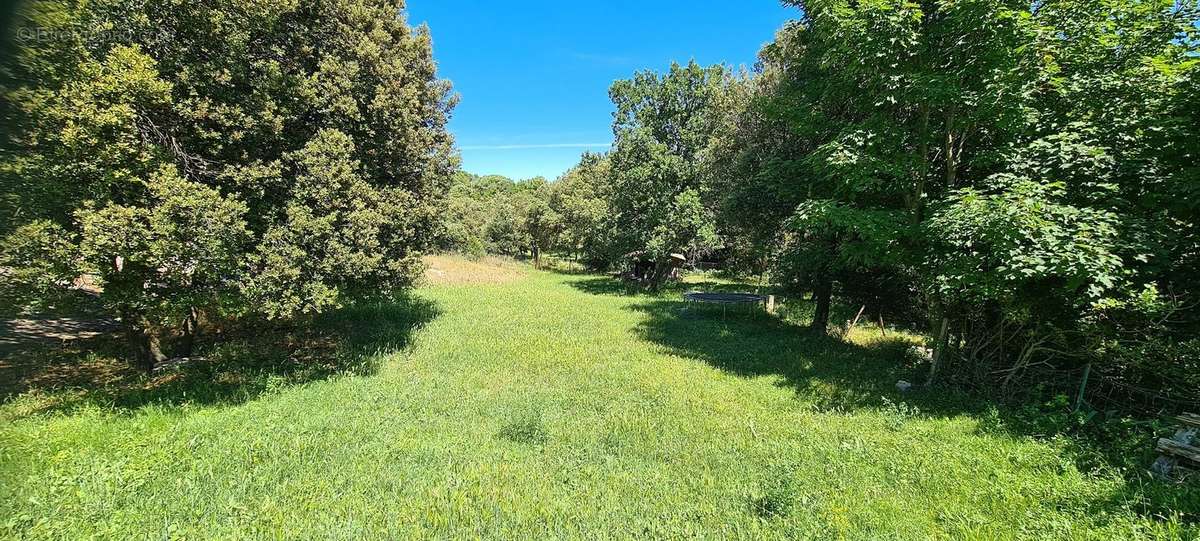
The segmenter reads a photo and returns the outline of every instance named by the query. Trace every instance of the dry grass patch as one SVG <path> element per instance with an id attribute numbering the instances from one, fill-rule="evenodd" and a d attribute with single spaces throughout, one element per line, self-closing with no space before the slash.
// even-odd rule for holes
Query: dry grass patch
<path id="1" fill-rule="evenodd" d="M 513 282 L 528 275 L 527 266 L 509 258 L 489 256 L 475 259 L 454 255 L 425 256 L 424 261 L 427 266 L 424 282 L 435 285 L 500 284 Z"/>

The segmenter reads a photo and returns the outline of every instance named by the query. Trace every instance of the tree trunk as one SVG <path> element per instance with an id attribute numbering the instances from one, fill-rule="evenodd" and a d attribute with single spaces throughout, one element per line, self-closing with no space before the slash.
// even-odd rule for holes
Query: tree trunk
<path id="1" fill-rule="evenodd" d="M 929 144 L 929 135 L 930 113 L 929 106 L 926 102 L 921 108 L 921 122 L 919 135 L 920 139 L 919 149 L 921 165 L 918 169 L 914 192 L 912 196 L 911 209 L 914 223 L 919 224 L 923 221 L 926 197 L 925 191 L 930 169 Z"/>
<path id="2" fill-rule="evenodd" d="M 812 329 L 823 333 L 827 332 L 828 321 L 830 316 L 830 311 L 832 291 L 832 282 L 828 276 L 820 278 L 813 291 L 813 297 L 816 304 L 814 311 L 813 320 L 811 324 Z"/>
<path id="3" fill-rule="evenodd" d="M 650 269 L 650 274 L 647 279 L 649 287 L 651 291 L 659 291 L 667 279 L 671 268 L 670 264 L 659 261 L 656 261 Z"/>
<path id="4" fill-rule="evenodd" d="M 189 315 L 185 318 L 183 326 L 183 332 L 178 349 L 177 356 L 182 357 L 189 357 L 193 356 L 195 340 L 199 332 L 199 311 L 193 306 L 189 311 Z"/>
<path id="5" fill-rule="evenodd" d="M 127 324 L 127 335 L 133 350 L 135 365 L 143 369 L 148 373 L 152 372 L 157 364 L 167 360 L 167 356 L 162 351 L 159 337 L 157 332 L 145 318 L 135 318 L 133 323 Z"/>
<path id="6" fill-rule="evenodd" d="M 535 268 L 540 269 L 540 261 L 541 253 L 540 249 L 537 244 L 532 245 L 532 250 Z"/>
<path id="7" fill-rule="evenodd" d="M 938 370 L 946 349 L 948 348 L 948 336 L 949 318 L 942 318 L 935 344 L 935 349 L 932 356 L 930 372 L 925 385 L 930 386 L 935 382 Z"/>

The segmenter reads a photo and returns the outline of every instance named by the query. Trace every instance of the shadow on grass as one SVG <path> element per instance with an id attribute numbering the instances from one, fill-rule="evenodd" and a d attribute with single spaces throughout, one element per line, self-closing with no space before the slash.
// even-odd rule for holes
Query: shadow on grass
<path id="1" fill-rule="evenodd" d="M 880 406 L 884 395 L 894 394 L 894 383 L 899 379 L 911 376 L 911 370 L 905 366 L 908 341 L 898 336 L 874 342 L 869 346 L 853 345 L 766 314 L 759 309 L 748 313 L 740 307 L 722 311 L 721 307 L 663 299 L 632 305 L 632 309 L 648 315 L 636 330 L 647 340 L 667 347 L 679 355 L 697 359 L 730 373 L 748 377 L 771 375 L 782 376 L 781 385 L 786 385 L 813 402 L 818 409 L 833 410 Z"/>
<path id="2" fill-rule="evenodd" d="M 638 284 L 612 277 L 607 277 L 584 274 L 586 278 L 574 279 L 568 282 L 571 287 L 588 294 L 601 295 L 630 296 L 647 295 L 657 297 L 677 297 L 686 291 L 697 291 L 731 293 L 748 293 L 773 294 L 774 292 L 757 285 L 741 282 L 729 282 L 705 280 L 696 280 L 668 282 L 655 291 L 651 291 Z M 581 275 L 577 273 L 559 273 L 567 275 Z"/>
<path id="3" fill-rule="evenodd" d="M 584 264 L 572 259 L 566 259 L 559 257 L 543 257 L 539 270 L 550 272 L 557 274 L 572 276 L 582 276 L 587 275 L 594 276 L 598 271 L 589 268 Z"/>
<path id="4" fill-rule="evenodd" d="M 571 287 L 590 294 L 624 296 L 645 299 L 630 308 L 648 315 L 637 330 L 645 339 L 669 348 L 679 355 L 697 359 L 734 374 L 743 376 L 782 375 L 782 384 L 791 387 L 822 409 L 846 409 L 881 406 L 899 397 L 930 414 L 979 414 L 989 409 L 990 403 L 968 394 L 940 388 L 926 391 L 918 389 L 902 395 L 894 389 L 898 379 L 921 382 L 927 367 L 916 365 L 908 353 L 913 336 L 894 332 L 864 344 L 851 343 L 825 334 L 812 332 L 805 326 L 812 316 L 813 302 L 802 298 L 781 298 L 780 316 L 766 315 L 760 307 L 727 307 L 686 302 L 681 299 L 682 292 L 694 290 L 717 292 L 770 292 L 749 283 L 716 281 L 691 281 L 670 284 L 658 293 L 648 294 L 630 288 L 618 278 L 593 277 L 570 280 Z M 858 309 L 835 303 L 831 310 L 831 324 L 853 319 Z M 879 329 L 864 320 L 859 327 Z"/>
<path id="5" fill-rule="evenodd" d="M 729 373 L 748 377 L 772 375 L 781 377 L 779 384 L 790 388 L 816 411 L 849 412 L 861 409 L 878 409 L 895 414 L 899 422 L 912 415 L 928 418 L 944 418 L 966 415 L 980 420 L 980 431 L 1017 438 L 1041 438 L 1053 435 L 1055 427 L 1048 431 L 1044 414 L 996 404 L 984 397 L 942 388 L 918 389 L 902 394 L 895 389 L 896 380 L 921 381 L 925 368 L 911 363 L 906 352 L 911 342 L 899 335 L 874 341 L 867 345 L 851 344 L 760 312 L 749 314 L 722 313 L 720 309 L 681 301 L 652 298 L 629 308 L 647 315 L 636 330 L 644 339 L 668 348 L 677 355 L 700 360 Z M 1126 482 L 1107 497 L 1085 502 L 1089 513 L 1099 515 L 1112 514 L 1126 508 L 1148 518 L 1174 517 L 1183 524 L 1193 526 L 1200 522 L 1200 484 L 1174 485 L 1149 478 L 1144 468 L 1150 462 L 1151 437 L 1140 445 L 1143 453 L 1135 453 L 1079 434 L 1062 443 L 1064 458 L 1074 463 L 1081 472 L 1106 469 L 1119 472 Z"/>
<path id="6" fill-rule="evenodd" d="M 32 343 L 0 357 L 0 403 L 6 403 L 0 415 L 12 418 L 91 407 L 128 412 L 149 405 L 176 407 L 184 404 L 205 405 L 235 405 L 281 388 L 344 374 L 367 375 L 375 373 L 386 354 L 402 350 L 411 344 L 414 333 L 441 313 L 435 304 L 423 299 L 411 297 L 384 304 L 354 306 L 315 317 L 299 326 L 250 325 L 231 332 L 203 335 L 197 351 L 200 360 L 148 376 L 133 369 L 121 360 L 127 349 L 118 336 L 109 335 L 62 344 Z"/>

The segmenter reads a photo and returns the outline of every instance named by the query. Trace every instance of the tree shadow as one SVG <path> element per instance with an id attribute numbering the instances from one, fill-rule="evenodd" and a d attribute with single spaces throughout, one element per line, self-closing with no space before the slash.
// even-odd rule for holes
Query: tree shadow
<path id="1" fill-rule="evenodd" d="M 635 329 L 641 337 L 680 356 L 700 360 L 726 372 L 744 377 L 777 376 L 779 385 L 790 389 L 816 411 L 847 412 L 863 409 L 894 409 L 900 403 L 925 418 L 947 418 L 965 415 L 980 420 L 980 431 L 1012 437 L 1042 439 L 1065 427 L 1047 427 L 1044 413 L 1003 404 L 981 395 L 940 387 L 899 392 L 895 384 L 900 379 L 921 383 L 928 367 L 909 355 L 911 341 L 897 334 L 863 344 L 850 343 L 764 313 L 738 314 L 675 300 L 651 298 L 628 307 L 647 316 Z M 1129 456 L 1084 436 L 1076 436 L 1064 448 L 1065 457 L 1083 471 L 1103 469 L 1120 472 L 1126 481 L 1114 494 L 1088 502 L 1088 508 L 1098 513 L 1131 507 L 1146 517 L 1163 517 L 1182 512 L 1181 522 L 1194 525 L 1200 520 L 1200 484 L 1172 485 L 1148 478 L 1144 470 L 1150 459 L 1145 454 Z M 1147 452 L 1151 447 L 1149 440 L 1143 447 Z M 1052 422 L 1071 423 L 1071 418 Z"/>
<path id="2" fill-rule="evenodd" d="M 678 355 L 697 359 L 735 375 L 749 377 L 770 375 L 781 376 L 780 384 L 789 387 L 812 401 L 818 408 L 839 409 L 880 406 L 884 395 L 894 394 L 896 380 L 914 375 L 907 362 L 908 341 L 899 336 L 875 341 L 868 346 L 851 344 L 757 310 L 747 313 L 738 307 L 722 311 L 720 307 L 663 299 L 635 304 L 629 308 L 647 315 L 636 330 L 644 339 L 666 347 Z"/>
<path id="3" fill-rule="evenodd" d="M 582 292 L 595 295 L 634 296 L 643 296 L 662 297 L 677 296 L 689 291 L 698 291 L 728 293 L 743 293 L 776 294 L 773 289 L 745 282 L 731 281 L 697 280 L 669 281 L 655 290 L 650 290 L 637 283 L 610 276 L 599 276 L 583 273 L 584 278 L 573 279 L 568 282 L 570 286 Z M 560 273 L 572 276 L 582 276 L 577 273 Z"/>
<path id="4" fill-rule="evenodd" d="M 557 256 L 544 255 L 539 269 L 551 273 L 570 276 L 593 276 L 599 271 L 589 268 L 583 263 L 571 259 L 567 259 Z"/>
<path id="5" fill-rule="evenodd" d="M 352 306 L 315 317 L 302 323 L 285 326 L 266 323 L 242 324 L 227 331 L 218 328 L 200 339 L 195 360 L 147 376 L 122 361 L 127 349 L 120 337 L 112 334 L 60 344 L 31 342 L 0 357 L 0 403 L 7 404 L 0 416 L 17 417 L 95 407 L 120 412 L 131 412 L 149 404 L 174 408 L 185 404 L 208 405 L 236 405 L 278 389 L 344 374 L 373 375 L 386 355 L 410 347 L 415 332 L 441 314 L 435 303 L 416 297 L 406 297 L 392 302 Z"/>
<path id="6" fill-rule="evenodd" d="M 610 277 L 593 277 L 569 280 L 568 284 L 572 287 L 584 293 L 595 295 L 618 296 L 635 296 L 643 293 L 640 287 L 633 283 Z"/>

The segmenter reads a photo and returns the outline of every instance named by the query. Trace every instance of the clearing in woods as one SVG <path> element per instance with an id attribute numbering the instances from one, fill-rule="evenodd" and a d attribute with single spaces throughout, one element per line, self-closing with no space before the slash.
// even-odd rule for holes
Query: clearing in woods
<path id="1" fill-rule="evenodd" d="M 715 315 L 680 302 L 677 290 L 657 296 L 631 294 L 609 277 L 539 271 L 511 262 L 435 258 L 428 283 L 404 303 L 348 309 L 316 321 L 317 331 L 280 330 L 288 349 L 257 336 L 230 334 L 209 346 L 208 361 L 147 381 L 119 372 L 102 386 L 13 384 L 0 407 L 0 535 L 37 538 L 130 537 L 513 537 L 970 538 L 1181 538 L 1196 534 L 1193 515 L 1170 513 L 1195 505 L 1092 464 L 1065 440 L 1037 438 L 1005 428 L 1004 418 L 983 404 L 934 392 L 897 394 L 909 337 L 857 328 L 844 342 L 803 332 L 803 304 L 791 305 L 792 317 Z M 61 360 L 94 367 L 116 362 L 94 353 L 81 358 L 65 347 Z M 738 290 L 737 284 L 709 283 L 705 289 Z"/>

